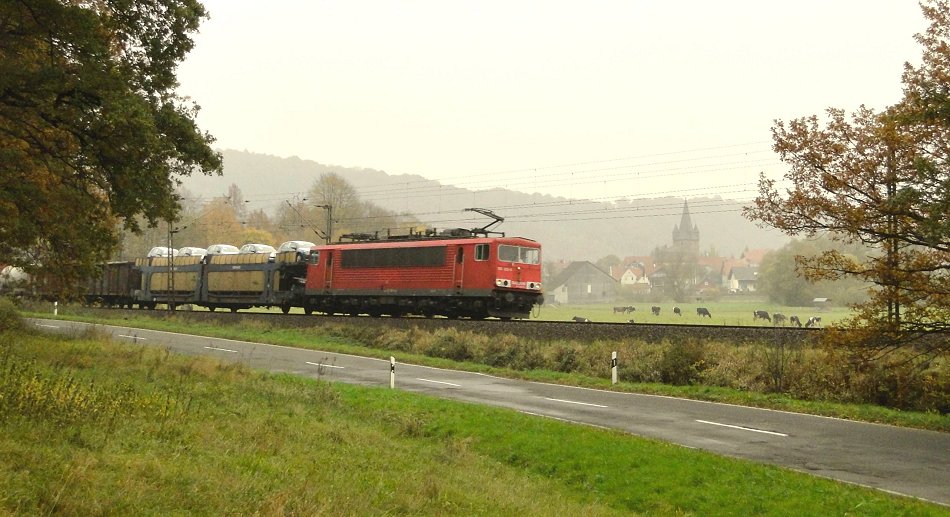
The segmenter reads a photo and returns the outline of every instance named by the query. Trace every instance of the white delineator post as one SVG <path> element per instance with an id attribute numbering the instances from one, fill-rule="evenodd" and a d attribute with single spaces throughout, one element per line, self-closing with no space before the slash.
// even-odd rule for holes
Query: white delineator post
<path id="1" fill-rule="evenodd" d="M 393 388 L 395 387 L 395 359 L 392 355 L 390 358 L 390 387 Z"/>
<path id="2" fill-rule="evenodd" d="M 616 384 L 618 381 L 618 374 L 617 365 L 618 367 L 617 351 L 612 351 L 611 366 L 612 384 Z"/>
<path id="3" fill-rule="evenodd" d="M 53 314 L 54 316 L 58 316 L 58 301 L 54 301 L 54 307 Z"/>

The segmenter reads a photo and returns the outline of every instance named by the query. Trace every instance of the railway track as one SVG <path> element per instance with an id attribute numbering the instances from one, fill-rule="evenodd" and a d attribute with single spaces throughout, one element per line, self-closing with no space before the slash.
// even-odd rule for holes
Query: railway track
<path id="1" fill-rule="evenodd" d="M 477 320 L 415 317 L 394 318 L 388 317 L 310 315 L 298 314 L 282 314 L 267 312 L 243 312 L 231 313 L 179 310 L 174 312 L 97 308 L 87 308 L 76 310 L 87 315 L 107 315 L 111 318 L 118 314 L 125 318 L 147 316 L 164 317 L 172 314 L 187 321 L 220 323 L 250 321 L 267 322 L 278 327 L 301 328 L 328 325 L 358 325 L 379 328 L 409 329 L 414 328 L 432 331 L 440 329 L 451 328 L 461 331 L 493 335 L 507 334 L 542 340 L 580 340 L 584 341 L 628 339 L 644 340 L 650 342 L 667 340 L 674 341 L 691 339 L 732 341 L 736 342 L 773 341 L 784 343 L 808 342 L 813 340 L 821 329 L 811 328 L 697 324 L 585 322 L 538 320 Z"/>

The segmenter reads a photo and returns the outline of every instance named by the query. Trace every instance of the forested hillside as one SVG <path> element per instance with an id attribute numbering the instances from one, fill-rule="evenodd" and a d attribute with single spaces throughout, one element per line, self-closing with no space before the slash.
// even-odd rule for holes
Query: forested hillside
<path id="1" fill-rule="evenodd" d="M 439 228 L 480 226 L 490 221 L 479 215 L 463 212 L 463 208 L 478 207 L 491 209 L 507 219 L 498 229 L 509 235 L 525 236 L 543 242 L 547 260 L 594 260 L 610 254 L 621 256 L 649 254 L 655 247 L 670 243 L 673 226 L 679 223 L 684 200 L 680 198 L 621 200 L 607 203 L 568 199 L 496 188 L 488 190 L 472 191 L 438 183 L 415 175 L 389 175 L 382 171 L 326 165 L 294 157 L 284 158 L 242 151 L 224 150 L 224 175 L 220 177 L 195 176 L 186 179 L 183 186 L 192 195 L 208 199 L 226 195 L 231 184 L 236 184 L 253 208 L 275 213 L 282 204 L 304 196 L 315 180 L 325 173 L 336 173 L 354 187 L 360 199 L 396 213 L 411 213 L 420 221 Z M 740 215 L 742 203 L 717 198 L 689 198 L 690 215 L 700 231 L 701 251 L 713 250 L 723 256 L 740 255 L 744 249 L 779 248 L 789 239 L 777 231 L 760 229 Z"/>

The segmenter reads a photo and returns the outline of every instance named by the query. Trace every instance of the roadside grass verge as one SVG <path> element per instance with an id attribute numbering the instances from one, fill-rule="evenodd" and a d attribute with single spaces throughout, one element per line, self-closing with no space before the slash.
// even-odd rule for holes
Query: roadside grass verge
<path id="1" fill-rule="evenodd" d="M 0 484 L 0 514 L 206 514 L 637 515 L 947 515 L 946 508 L 782 469 L 718 456 L 620 433 L 524 415 L 513 411 L 439 399 L 392 390 L 331 383 L 289 375 L 264 373 L 203 357 L 178 356 L 159 348 L 117 344 L 92 332 L 78 338 L 53 337 L 27 331 L 0 331 Z"/>
<path id="2" fill-rule="evenodd" d="M 310 328 L 281 328 L 266 321 L 252 320 L 227 325 L 191 322 L 171 314 L 144 314 L 129 318 L 104 318 L 100 316 L 64 315 L 59 317 L 81 321 L 193 334 L 350 354 L 386 359 L 394 354 L 400 362 L 486 373 L 513 378 L 609 390 L 687 398 L 819 415 L 886 424 L 950 432 L 950 415 L 933 412 L 903 411 L 872 404 L 848 403 L 797 399 L 782 393 L 769 393 L 700 384 L 675 385 L 657 382 L 635 382 L 623 381 L 611 386 L 606 366 L 602 377 L 578 373 L 568 373 L 530 367 L 517 369 L 498 367 L 471 361 L 460 361 L 414 352 L 403 341 L 415 339 L 424 340 L 430 336 L 400 336 L 401 342 L 384 343 L 385 348 L 368 346 L 373 337 L 362 335 L 358 325 L 320 325 L 318 319 Z M 608 362 L 609 352 L 604 352 L 604 366 Z M 43 314 L 27 314 L 36 317 L 49 317 Z M 536 350 L 529 353 L 541 354 Z"/>

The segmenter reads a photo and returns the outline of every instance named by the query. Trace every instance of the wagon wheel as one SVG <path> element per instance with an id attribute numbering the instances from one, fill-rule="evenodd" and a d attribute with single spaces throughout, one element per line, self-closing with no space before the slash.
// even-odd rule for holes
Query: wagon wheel
<path id="1" fill-rule="evenodd" d="M 230 310 L 233 313 L 237 313 L 239 309 L 238 307 L 231 307 Z"/>
<path id="2" fill-rule="evenodd" d="M 289 314 L 291 307 L 288 305 L 282 305 L 280 308 L 283 314 Z"/>

